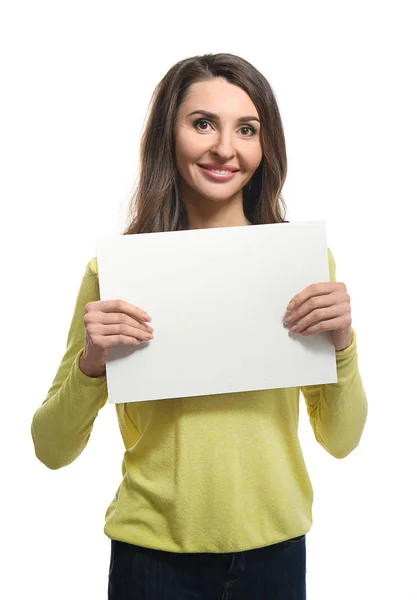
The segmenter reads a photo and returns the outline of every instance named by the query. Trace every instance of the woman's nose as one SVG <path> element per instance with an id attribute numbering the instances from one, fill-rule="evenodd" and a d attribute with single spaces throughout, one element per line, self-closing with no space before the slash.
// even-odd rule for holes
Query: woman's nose
<path id="1" fill-rule="evenodd" d="M 219 134 L 215 142 L 212 147 L 212 152 L 225 159 L 231 158 L 235 153 L 234 144 L 233 146 L 232 136 L 226 133 L 224 134 Z"/>

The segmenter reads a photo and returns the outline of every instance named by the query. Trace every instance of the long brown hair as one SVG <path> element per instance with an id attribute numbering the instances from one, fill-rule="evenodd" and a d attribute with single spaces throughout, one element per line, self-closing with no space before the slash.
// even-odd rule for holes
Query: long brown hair
<path id="1" fill-rule="evenodd" d="M 281 193 L 287 173 L 286 147 L 282 122 L 273 89 L 263 75 L 245 59 L 232 54 L 220 53 L 192 57 L 180 61 L 171 67 L 155 89 L 150 102 L 150 111 L 142 137 L 140 149 L 140 172 L 139 180 L 130 203 L 129 227 L 122 234 L 151 233 L 187 229 L 188 225 L 186 210 L 179 193 L 179 185 L 175 157 L 174 129 L 178 110 L 192 84 L 220 77 L 244 90 L 248 94 L 258 111 L 262 125 L 261 129 L 262 161 L 249 182 L 243 189 L 243 204 L 245 215 L 252 224 L 280 223 L 285 219 L 285 203 Z"/>

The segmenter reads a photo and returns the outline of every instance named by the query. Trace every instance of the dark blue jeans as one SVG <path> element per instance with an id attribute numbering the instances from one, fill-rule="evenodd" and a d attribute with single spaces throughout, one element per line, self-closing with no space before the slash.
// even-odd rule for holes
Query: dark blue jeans
<path id="1" fill-rule="evenodd" d="M 108 592 L 108 600 L 306 600 L 306 541 L 304 535 L 284 542 L 257 549 L 234 553 L 218 554 L 213 553 L 179 554 L 144 548 L 117 541 L 111 540 L 111 551 Z"/>

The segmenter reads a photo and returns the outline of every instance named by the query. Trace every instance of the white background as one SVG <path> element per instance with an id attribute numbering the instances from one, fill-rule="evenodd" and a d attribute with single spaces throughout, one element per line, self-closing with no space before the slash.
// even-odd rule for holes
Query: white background
<path id="1" fill-rule="evenodd" d="M 1 500 L 2 596 L 8 600 L 33 597 L 87 600 L 106 598 L 110 542 L 103 532 L 104 513 L 120 481 L 123 449 L 113 406 L 106 406 L 99 414 L 88 446 L 75 463 L 59 471 L 50 471 L 35 458 L 30 432 L 31 417 L 45 397 L 63 353 L 76 294 L 87 262 L 94 256 L 96 237 L 120 232 L 125 224 L 127 203 L 136 178 L 140 135 L 151 93 L 170 66 L 182 58 L 207 52 L 233 52 L 249 60 L 269 79 L 277 95 L 286 134 L 289 170 L 284 189 L 290 220 L 325 219 L 340 281 L 344 281 L 351 295 L 354 326 L 357 332 L 360 369 L 369 400 L 369 416 L 361 445 L 343 461 L 332 458 L 316 443 L 301 399 L 300 437 L 315 491 L 314 525 L 308 536 L 308 600 L 416 599 L 415 550 L 417 496 L 415 491 L 416 345 L 415 296 L 412 292 L 416 271 L 415 212 L 416 116 L 414 3 L 402 1 L 298 2 L 215 3 L 179 2 L 171 4 L 80 0 L 54 2 L 4 1 L 0 12 L 1 76 L 1 256 L 2 390 L 1 449 L 3 482 Z"/>

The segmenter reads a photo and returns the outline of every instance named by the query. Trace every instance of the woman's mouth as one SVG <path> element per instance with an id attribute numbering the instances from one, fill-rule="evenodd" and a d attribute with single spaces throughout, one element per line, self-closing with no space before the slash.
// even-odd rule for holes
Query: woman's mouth
<path id="1" fill-rule="evenodd" d="M 205 167 L 198 165 L 198 166 L 204 175 L 211 180 L 221 182 L 229 181 L 240 171 L 234 171 L 218 169 L 213 169 Z"/>

